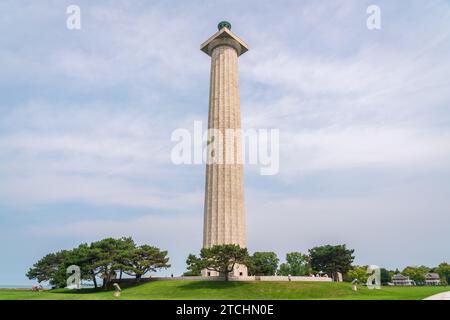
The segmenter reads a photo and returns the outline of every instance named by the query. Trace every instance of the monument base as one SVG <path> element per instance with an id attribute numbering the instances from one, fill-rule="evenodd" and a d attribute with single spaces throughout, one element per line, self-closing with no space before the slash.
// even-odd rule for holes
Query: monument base
<path id="1" fill-rule="evenodd" d="M 235 277 L 233 278 L 240 277 L 248 277 L 248 270 L 246 266 L 245 265 L 237 264 L 234 268 L 232 272 L 229 273 L 229 277 Z M 205 269 L 201 271 L 202 277 L 218 277 L 222 276 L 223 277 L 224 275 L 219 273 L 219 272 L 207 270 L 208 269 Z"/>

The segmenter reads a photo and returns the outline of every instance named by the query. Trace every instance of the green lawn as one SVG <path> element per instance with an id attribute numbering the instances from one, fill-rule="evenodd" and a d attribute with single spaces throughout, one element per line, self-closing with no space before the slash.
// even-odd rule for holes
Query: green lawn
<path id="1" fill-rule="evenodd" d="M 270 300 L 283 299 L 373 299 L 403 300 L 422 299 L 441 292 L 450 291 L 450 287 L 384 287 L 379 290 L 370 290 L 360 286 L 357 292 L 353 292 L 349 283 L 284 282 L 221 282 L 199 281 L 173 281 L 157 281 L 123 289 L 121 298 L 115 298 L 112 291 L 104 291 L 84 290 L 80 291 L 62 290 L 54 290 L 37 293 L 24 290 L 0 290 L 0 300 L 24 300 L 33 299 L 56 300 L 71 300 L 84 299 L 93 300 L 110 299 L 137 300 L 146 299 L 150 300 L 179 299 L 201 300 L 214 299 L 235 299 L 239 300 L 256 299 L 266 299 Z"/>

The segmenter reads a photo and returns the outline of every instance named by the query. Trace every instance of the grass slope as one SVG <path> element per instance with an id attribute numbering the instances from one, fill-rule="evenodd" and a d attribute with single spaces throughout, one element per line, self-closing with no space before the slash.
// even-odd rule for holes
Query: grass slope
<path id="1" fill-rule="evenodd" d="M 264 300 L 291 299 L 358 299 L 365 300 L 369 299 L 404 300 L 422 299 L 441 292 L 450 291 L 450 287 L 384 287 L 380 290 L 370 290 L 360 286 L 357 292 L 353 292 L 349 283 L 284 282 L 221 282 L 199 281 L 156 281 L 142 285 L 123 289 L 121 298 L 115 298 L 112 291 L 100 291 L 88 290 L 74 291 L 62 289 L 37 293 L 24 290 L 0 290 L 0 300 L 28 300 L 32 299 L 51 300 L 90 300 L 123 299 L 139 300 L 143 299 L 150 300 L 163 300 L 167 299 L 176 300 L 223 300 L 232 299 L 243 300 L 260 299 Z"/>

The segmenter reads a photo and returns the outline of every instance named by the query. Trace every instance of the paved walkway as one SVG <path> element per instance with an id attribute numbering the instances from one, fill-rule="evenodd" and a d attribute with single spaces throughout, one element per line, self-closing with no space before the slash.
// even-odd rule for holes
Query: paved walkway
<path id="1" fill-rule="evenodd" d="M 445 292 L 434 295 L 424 299 L 425 300 L 450 300 L 450 290 L 449 292 Z"/>

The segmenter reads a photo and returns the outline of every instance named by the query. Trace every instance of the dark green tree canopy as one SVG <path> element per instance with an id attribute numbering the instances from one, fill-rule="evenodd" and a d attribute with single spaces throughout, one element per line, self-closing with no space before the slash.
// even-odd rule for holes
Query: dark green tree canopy
<path id="1" fill-rule="evenodd" d="M 286 262 L 280 265 L 280 269 L 278 270 L 278 274 L 284 276 L 289 276 L 287 275 L 296 276 L 308 276 L 311 272 L 308 255 L 303 254 L 299 252 L 293 252 L 286 255 Z"/>
<path id="2" fill-rule="evenodd" d="M 204 268 L 201 259 L 192 254 L 190 254 L 187 259 L 186 261 L 187 267 L 187 271 L 182 275 L 187 276 L 201 276 L 201 272 Z"/>
<path id="3" fill-rule="evenodd" d="M 444 262 L 440 264 L 439 265 L 439 266 L 435 268 L 434 269 L 433 271 L 439 274 L 441 278 L 442 281 L 447 284 L 450 284 L 450 264 Z"/>
<path id="4" fill-rule="evenodd" d="M 169 268 L 171 264 L 168 264 L 169 260 L 167 251 L 162 251 L 158 248 L 147 245 L 142 245 L 142 246 L 133 248 L 124 252 L 119 256 L 120 266 L 127 274 L 134 276 L 138 279 L 141 279 L 143 275 L 149 272 L 153 272 L 163 268 Z"/>
<path id="5" fill-rule="evenodd" d="M 90 244 L 82 244 L 71 250 L 66 250 L 55 253 L 48 254 L 40 260 L 31 268 L 27 274 L 28 279 L 35 279 L 39 282 L 43 282 L 48 281 L 52 286 L 59 287 L 65 287 L 67 278 L 66 271 L 70 265 L 76 265 L 80 267 L 82 279 L 93 281 L 95 287 L 97 287 L 97 278 L 101 278 L 103 281 L 102 287 L 108 288 L 113 280 L 117 278 L 117 274 L 124 272 L 133 275 L 138 279 L 147 273 L 155 271 L 161 268 L 166 268 L 170 266 L 168 263 L 167 251 L 162 251 L 158 248 L 146 245 L 137 247 L 133 239 L 124 237 L 119 239 L 109 238 L 94 242 Z"/>
<path id="6" fill-rule="evenodd" d="M 354 259 L 353 255 L 354 251 L 346 248 L 346 245 L 338 245 L 334 246 L 330 245 L 326 245 L 313 248 L 309 250 L 310 262 L 312 269 L 316 272 L 324 272 L 331 276 L 335 279 L 337 279 L 337 273 L 339 272 L 344 275 L 351 269 L 352 263 Z"/>
<path id="7" fill-rule="evenodd" d="M 279 260 L 275 252 L 255 252 L 250 258 L 248 268 L 249 274 L 259 276 L 271 276 L 275 275 L 278 267 Z"/>
<path id="8" fill-rule="evenodd" d="M 49 282 L 53 286 L 58 287 L 66 285 L 66 276 L 65 261 L 69 254 L 69 251 L 58 251 L 60 252 L 52 253 L 48 254 L 41 259 L 32 266 L 26 275 L 30 279 L 35 279 L 39 282 Z"/>
<path id="9" fill-rule="evenodd" d="M 238 245 L 230 244 L 225 245 L 216 245 L 210 248 L 203 248 L 200 253 L 200 256 L 190 255 L 187 260 L 188 266 L 188 270 L 202 270 L 204 269 L 218 272 L 225 277 L 226 282 L 229 278 L 229 273 L 233 270 L 236 264 L 249 265 L 249 256 L 246 248 L 242 248 Z"/>

